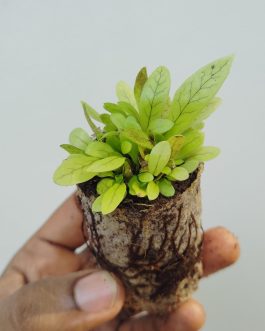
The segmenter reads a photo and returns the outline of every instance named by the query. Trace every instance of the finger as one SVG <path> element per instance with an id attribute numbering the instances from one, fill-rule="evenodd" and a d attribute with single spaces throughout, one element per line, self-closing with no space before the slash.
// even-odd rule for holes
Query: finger
<path id="1" fill-rule="evenodd" d="M 83 215 L 76 196 L 77 195 L 73 194 L 52 214 L 48 220 L 35 235 L 48 241 L 53 244 L 59 245 L 70 249 L 74 249 L 80 246 L 84 243 L 84 238 L 82 225 L 83 221 Z"/>
<path id="2" fill-rule="evenodd" d="M 239 257 L 240 253 L 240 248 L 239 243 L 236 237 L 230 232 L 226 229 L 222 227 L 218 227 L 207 230 L 205 233 L 202 254 L 203 265 L 204 271 L 204 276 L 207 276 L 222 269 L 227 267 L 236 262 Z"/>
<path id="3" fill-rule="evenodd" d="M 122 307 L 124 300 L 124 292 L 122 287 L 116 279 L 110 274 L 105 271 L 92 270 L 75 273 L 61 277 L 51 277 L 25 286 L 0 304 L 0 325 L 5 330 L 23 330 L 47 331 L 53 330 L 86 331 L 112 319 L 116 316 Z"/>
<path id="4" fill-rule="evenodd" d="M 121 326 L 120 331 L 130 331 L 134 330 L 141 331 L 197 331 L 204 325 L 205 321 L 205 313 L 203 307 L 196 300 L 191 299 L 181 305 L 175 312 L 166 317 L 159 317 L 150 315 L 143 317 L 134 320 L 128 321 Z"/>

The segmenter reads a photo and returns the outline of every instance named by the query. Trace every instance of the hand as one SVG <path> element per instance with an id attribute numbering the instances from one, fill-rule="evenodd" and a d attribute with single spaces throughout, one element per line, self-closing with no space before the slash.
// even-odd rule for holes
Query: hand
<path id="1" fill-rule="evenodd" d="M 75 197 L 72 196 L 62 204 L 42 227 L 22 248 L 11 261 L 0 280 L 0 319 L 1 331 L 86 331 L 92 329 L 98 331 L 114 331 L 118 322 L 115 318 L 123 306 L 124 298 L 124 290 L 119 281 L 107 272 L 96 268 L 94 259 L 88 249 L 76 255 L 75 249 L 84 243 L 82 228 L 82 213 Z M 119 331 L 196 331 L 204 324 L 205 316 L 202 306 L 194 300 L 189 300 L 164 320 L 150 315 L 127 321 L 119 327 Z M 203 253 L 204 276 L 207 276 L 235 262 L 239 255 L 239 245 L 235 237 L 224 228 L 219 227 L 206 231 L 204 240 Z"/>

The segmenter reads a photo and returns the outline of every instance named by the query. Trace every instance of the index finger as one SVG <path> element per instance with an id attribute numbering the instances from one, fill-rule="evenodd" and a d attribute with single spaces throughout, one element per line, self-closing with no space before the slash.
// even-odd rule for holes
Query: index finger
<path id="1" fill-rule="evenodd" d="M 62 246 L 69 249 L 73 250 L 80 246 L 84 243 L 84 238 L 82 225 L 83 223 L 83 216 L 82 212 L 77 196 L 73 193 L 69 198 L 65 200 L 49 218 L 46 222 L 37 232 L 34 236 L 36 236 L 49 242 L 56 245 Z"/>

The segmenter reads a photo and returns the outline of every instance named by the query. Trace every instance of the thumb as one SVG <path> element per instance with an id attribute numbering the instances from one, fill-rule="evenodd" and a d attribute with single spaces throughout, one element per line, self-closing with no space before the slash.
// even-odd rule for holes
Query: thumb
<path id="1" fill-rule="evenodd" d="M 25 286 L 8 298 L 0 303 L 0 325 L 7 331 L 29 331 L 27 330 L 36 331 L 86 331 L 110 320 L 116 316 L 122 307 L 124 300 L 124 292 L 122 287 L 116 279 L 109 273 L 105 271 L 95 270 L 88 270 L 74 273 L 61 277 L 49 277 L 31 284 Z"/>

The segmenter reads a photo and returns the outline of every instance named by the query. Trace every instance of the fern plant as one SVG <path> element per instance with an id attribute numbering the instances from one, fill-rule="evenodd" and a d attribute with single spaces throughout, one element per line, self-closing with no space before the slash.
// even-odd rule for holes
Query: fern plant
<path id="1" fill-rule="evenodd" d="M 74 129 L 70 134 L 69 139 L 70 143 L 60 146 L 69 153 L 68 158 L 64 160 L 54 174 L 54 182 L 60 185 L 71 185 L 86 182 L 97 176 L 97 190 L 98 196 L 93 203 L 92 211 L 107 214 L 113 212 L 127 195 L 146 197 L 150 200 L 154 200 L 161 194 L 166 197 L 171 197 L 176 193 L 172 182 L 188 180 L 190 174 L 196 170 L 200 162 L 205 162 L 219 155 L 219 148 L 204 145 L 204 120 L 215 111 L 221 100 L 215 96 L 229 73 L 233 57 L 229 56 L 217 60 L 201 68 L 186 80 L 177 90 L 171 100 L 169 95 L 170 85 L 170 74 L 166 67 L 160 66 L 148 77 L 146 68 L 142 68 L 137 75 L 133 91 L 125 81 L 120 81 L 116 88 L 118 103 L 104 103 L 104 109 L 108 112 L 100 114 L 85 102 L 82 102 L 85 117 L 94 134 L 90 135 L 81 128 Z"/>

